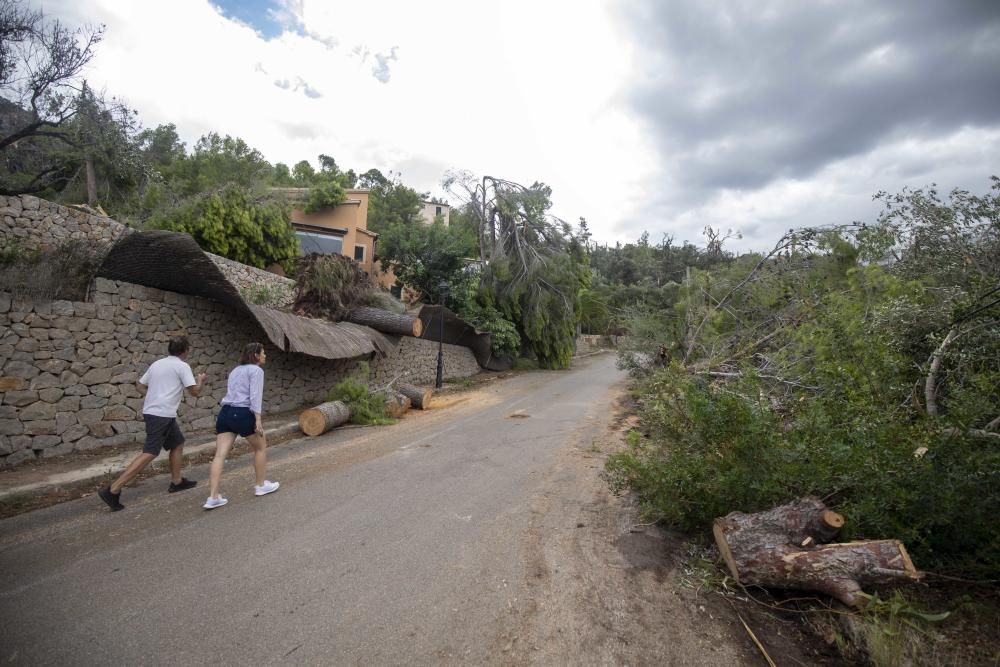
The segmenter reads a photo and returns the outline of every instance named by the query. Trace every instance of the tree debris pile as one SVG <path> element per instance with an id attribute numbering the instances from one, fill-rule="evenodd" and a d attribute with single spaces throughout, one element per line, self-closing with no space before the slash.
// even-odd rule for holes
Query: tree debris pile
<path id="1" fill-rule="evenodd" d="M 335 321 L 343 320 L 353 308 L 378 305 L 377 288 L 371 279 L 356 262 L 342 255 L 312 253 L 299 258 L 295 268 L 296 292 L 293 310 L 296 314 L 309 317 L 320 317 Z"/>
<path id="2" fill-rule="evenodd" d="M 897 540 L 872 540 L 827 544 L 844 524 L 843 516 L 829 510 L 818 498 L 806 497 L 761 513 L 749 514 L 734 512 L 715 520 L 713 528 L 716 543 L 733 577 L 740 583 L 770 587 L 817 591 L 831 596 L 849 606 L 860 606 L 865 598 L 859 594 L 864 586 L 880 586 L 921 579 L 922 575 L 915 568 L 902 543 Z"/>

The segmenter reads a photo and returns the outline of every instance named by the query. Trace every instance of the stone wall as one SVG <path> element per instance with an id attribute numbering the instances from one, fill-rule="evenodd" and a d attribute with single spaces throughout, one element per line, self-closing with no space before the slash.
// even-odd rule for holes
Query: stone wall
<path id="1" fill-rule="evenodd" d="M 86 240 L 109 243 L 132 231 L 128 227 L 108 217 L 96 215 L 63 206 L 28 195 L 0 197 L 0 247 L 15 244 L 32 249 L 49 249 L 69 240 Z"/>
<path id="2" fill-rule="evenodd" d="M 288 411 L 322 401 L 331 387 L 353 370 L 361 359 L 333 361 L 277 350 L 254 320 L 233 309 L 205 299 L 97 278 L 86 302 L 20 300 L 0 291 L 0 465 L 12 465 L 36 458 L 143 440 L 142 399 L 133 385 L 152 361 L 165 355 L 169 338 L 185 334 L 193 346 L 188 360 L 194 371 L 208 373 L 206 391 L 200 398 L 185 397 L 179 412 L 181 426 L 191 434 L 212 429 L 216 407 L 226 391 L 226 379 L 246 342 L 265 341 L 268 353 L 264 403 L 265 414 Z M 46 249 L 70 240 L 112 242 L 132 230 L 113 220 L 24 195 L 0 198 L 0 247 L 16 243 L 25 248 Z M 375 357 L 370 363 L 372 386 L 380 386 L 399 376 L 416 385 L 435 381 L 437 345 L 430 341 L 401 337 L 388 357 Z M 276 298 L 270 305 L 287 305 L 294 281 L 211 255 L 226 276 L 242 291 L 264 288 Z M 465 377 L 480 372 L 469 348 L 445 345 L 444 377 Z"/>
<path id="3" fill-rule="evenodd" d="M 375 387 L 381 387 L 396 379 L 413 384 L 433 384 L 436 379 L 438 344 L 432 341 L 403 336 L 399 338 L 394 352 L 384 358 L 373 360 L 371 367 L 371 384 Z M 443 379 L 450 379 L 467 377 L 480 373 L 480 368 L 471 350 L 466 347 L 448 344 L 443 344 Z"/>
<path id="4" fill-rule="evenodd" d="M 322 401 L 331 387 L 354 370 L 360 359 L 336 361 L 281 351 L 270 344 L 257 323 L 233 309 L 208 300 L 100 278 L 96 280 L 91 302 L 24 302 L 0 292 L 0 462 L 10 466 L 33 458 L 141 441 L 143 436 L 142 399 L 133 385 L 152 361 L 165 355 L 169 338 L 185 334 L 193 344 L 188 361 L 195 372 L 207 372 L 206 389 L 201 398 L 185 397 L 179 412 L 180 424 L 189 433 L 212 429 L 217 405 L 225 393 L 228 374 L 237 361 L 243 344 L 253 341 L 265 342 L 268 354 L 264 402 L 265 415 L 292 410 Z M 379 387 L 403 372 L 410 383 L 431 383 L 435 378 L 437 347 L 433 342 L 402 336 L 389 356 L 370 360 L 372 384 Z M 469 348 L 445 345 L 445 377 L 463 377 L 480 372 Z"/>
<path id="5" fill-rule="evenodd" d="M 576 337 L 576 345 L 575 356 L 579 356 L 607 349 L 611 349 L 613 345 L 610 337 L 602 335 L 595 335 L 581 334 Z"/>
<path id="6" fill-rule="evenodd" d="M 246 301 L 255 304 L 280 309 L 290 308 L 294 301 L 295 280 L 281 276 L 216 255 L 210 253 L 206 253 L 232 284 L 236 286 Z"/>

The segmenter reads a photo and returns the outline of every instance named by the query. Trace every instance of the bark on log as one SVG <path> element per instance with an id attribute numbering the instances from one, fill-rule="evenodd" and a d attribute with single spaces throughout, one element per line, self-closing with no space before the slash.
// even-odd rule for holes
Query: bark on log
<path id="1" fill-rule="evenodd" d="M 309 436 L 318 436 L 331 429 L 346 422 L 350 419 L 350 409 L 346 404 L 340 401 L 334 401 L 321 404 L 315 407 L 304 410 L 299 416 L 299 424 L 302 431 Z"/>
<path id="2" fill-rule="evenodd" d="M 398 383 L 395 388 L 402 394 L 410 399 L 412 407 L 422 410 L 428 408 L 433 391 L 429 388 L 420 388 L 410 384 L 404 383 Z"/>
<path id="3" fill-rule="evenodd" d="M 858 595 L 863 586 L 884 584 L 921 578 L 903 546 L 898 540 L 863 541 L 838 544 L 817 544 L 831 539 L 843 524 L 843 517 L 827 509 L 817 498 L 803 499 L 756 514 L 733 513 L 715 520 L 713 531 L 716 542 L 733 577 L 740 583 L 782 588 L 823 592 L 851 606 L 859 606 L 865 599 Z"/>
<path id="4" fill-rule="evenodd" d="M 396 335 L 405 335 L 415 337 L 420 337 L 423 331 L 423 326 L 421 320 L 414 316 L 394 313 L 383 309 L 364 307 L 360 307 L 352 310 L 347 317 L 347 321 L 357 324 L 368 326 L 381 332 Z"/>
<path id="5" fill-rule="evenodd" d="M 411 406 L 411 400 L 406 396 L 400 393 L 391 390 L 386 392 L 385 411 L 387 415 L 392 418 L 400 418 Z"/>

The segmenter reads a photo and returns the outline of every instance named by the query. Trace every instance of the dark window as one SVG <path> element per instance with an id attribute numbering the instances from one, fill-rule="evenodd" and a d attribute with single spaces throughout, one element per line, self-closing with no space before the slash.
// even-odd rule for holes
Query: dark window
<path id="1" fill-rule="evenodd" d="M 436 215 L 442 215 L 442 207 L 438 206 L 436 208 Z"/>
<path id="2" fill-rule="evenodd" d="M 334 235 L 323 234 L 297 230 L 296 235 L 299 240 L 302 255 L 313 253 L 328 254 L 342 254 L 343 246 L 343 237 Z"/>
<path id="3" fill-rule="evenodd" d="M 365 245 L 355 245 L 354 259 L 359 262 L 363 262 L 365 258 Z"/>

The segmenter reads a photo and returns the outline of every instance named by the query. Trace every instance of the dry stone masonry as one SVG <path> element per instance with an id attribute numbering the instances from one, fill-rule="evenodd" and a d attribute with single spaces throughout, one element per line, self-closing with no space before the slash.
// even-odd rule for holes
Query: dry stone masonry
<path id="1" fill-rule="evenodd" d="M 29 459 L 139 441 L 143 438 L 142 400 L 134 384 L 152 361 L 165 355 L 168 340 L 173 336 L 186 335 L 193 345 L 188 361 L 195 372 L 207 372 L 206 390 L 200 398 L 186 397 L 178 413 L 182 428 L 190 432 L 212 429 L 218 403 L 225 394 L 227 378 L 245 342 L 268 340 L 257 324 L 235 309 L 207 300 L 146 287 L 97 278 L 91 302 L 21 302 L 0 291 L 0 461 L 11 466 Z M 359 360 L 335 361 L 282 351 L 269 344 L 264 403 L 265 416 L 322 402 L 331 387 L 354 370 Z M 380 386 L 399 376 L 413 383 L 432 383 L 436 369 L 437 345 L 429 341 L 402 336 L 389 356 L 370 360 L 372 386 Z M 462 346 L 445 345 L 445 378 L 467 377 L 480 371 L 470 350 Z"/>
<path id="2" fill-rule="evenodd" d="M 219 401 L 225 394 L 228 373 L 237 362 L 242 346 L 251 341 L 266 342 L 268 355 L 264 402 L 265 415 L 288 411 L 322 402 L 331 387 L 354 370 L 362 359 L 333 361 L 280 350 L 271 345 L 257 323 L 241 311 L 204 299 L 132 284 L 97 278 L 86 302 L 21 300 L 0 291 L 0 465 L 13 465 L 36 458 L 142 441 L 144 430 L 141 414 L 143 401 L 134 384 L 152 361 L 165 355 L 169 338 L 185 334 L 193 346 L 188 360 L 195 372 L 207 372 L 206 390 L 200 398 L 186 397 L 179 411 L 180 424 L 189 433 L 211 430 Z M 16 244 L 24 249 L 51 248 L 71 239 L 112 242 L 132 230 L 113 220 L 24 195 L 0 198 L 0 247 Z M 434 382 L 438 346 L 431 341 L 404 337 L 393 340 L 395 349 L 387 356 L 370 359 L 371 384 L 377 388 L 400 376 L 412 384 Z M 275 297 L 267 305 L 284 306 L 291 297 L 293 280 L 212 256 L 224 273 L 240 290 L 260 290 Z M 445 378 L 465 377 L 480 372 L 469 348 L 444 345 Z"/>
<path id="3" fill-rule="evenodd" d="M 14 243 L 24 248 L 39 249 L 51 248 L 70 240 L 86 240 L 110 243 L 131 232 L 130 228 L 108 217 L 96 215 L 63 206 L 28 195 L 0 197 L 0 246 L 5 247 Z"/>

